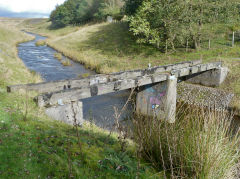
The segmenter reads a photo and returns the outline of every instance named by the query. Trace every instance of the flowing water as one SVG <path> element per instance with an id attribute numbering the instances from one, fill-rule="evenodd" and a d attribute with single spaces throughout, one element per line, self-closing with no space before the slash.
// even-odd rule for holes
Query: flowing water
<path id="1" fill-rule="evenodd" d="M 70 66 L 64 66 L 59 60 L 54 57 L 54 55 L 57 51 L 47 46 L 36 46 L 35 43 L 40 40 L 44 40 L 47 38 L 42 36 L 35 34 L 27 32 L 29 34 L 35 36 L 35 39 L 31 41 L 22 43 L 18 45 L 18 55 L 29 69 L 37 73 L 41 76 L 44 81 L 53 81 L 60 80 L 77 78 L 84 74 L 97 74 L 92 71 L 87 69 L 82 65 L 67 58 L 63 56 L 63 60 L 69 60 L 72 65 Z M 129 95 L 129 91 L 122 91 L 120 92 L 112 93 L 105 95 L 97 96 L 90 98 L 81 100 L 83 103 L 83 115 L 85 120 L 90 120 L 99 126 L 105 128 L 110 128 L 114 123 L 114 117 L 113 117 L 115 113 L 114 108 L 115 107 L 119 110 L 123 107 L 127 100 Z M 131 113 L 131 107 L 129 106 L 127 111 L 120 117 L 123 119 Z"/>

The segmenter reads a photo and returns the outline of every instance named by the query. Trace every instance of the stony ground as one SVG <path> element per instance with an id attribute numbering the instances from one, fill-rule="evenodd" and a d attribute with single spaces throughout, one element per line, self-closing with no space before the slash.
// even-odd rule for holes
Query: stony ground
<path id="1" fill-rule="evenodd" d="M 179 83 L 178 86 L 178 96 L 177 98 L 178 102 L 183 102 L 192 105 L 207 107 L 213 107 L 216 109 L 223 109 L 229 107 L 230 104 L 233 99 L 234 95 L 233 93 L 230 93 L 226 91 L 215 88 L 206 87 L 198 85 L 196 85 L 185 83 Z"/>

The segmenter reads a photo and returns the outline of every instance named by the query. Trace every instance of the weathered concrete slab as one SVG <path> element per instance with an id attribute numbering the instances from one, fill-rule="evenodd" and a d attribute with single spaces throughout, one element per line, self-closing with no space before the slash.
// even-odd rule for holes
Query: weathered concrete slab
<path id="1" fill-rule="evenodd" d="M 73 125 L 75 125 L 75 123 L 78 125 L 82 125 L 83 121 L 84 123 L 83 117 L 82 102 L 78 101 L 76 102 L 74 102 L 71 104 L 60 105 L 48 108 L 46 108 L 46 111 L 45 111 L 48 116 L 55 120 L 61 121 L 68 124 Z"/>
<path id="2" fill-rule="evenodd" d="M 222 67 L 222 62 L 215 62 L 213 63 L 203 64 L 197 65 L 190 67 L 183 68 L 170 71 L 172 72 L 170 73 L 178 78 L 179 77 L 187 76 L 191 75 L 196 74 L 197 77 L 199 74 L 199 73 L 208 71 L 212 71 L 214 69 L 220 69 L 218 68 Z"/>
<path id="3" fill-rule="evenodd" d="M 40 107 L 47 106 L 57 105 L 60 101 L 64 104 L 69 103 L 72 101 L 76 101 L 80 99 L 83 99 L 99 95 L 101 95 L 105 94 L 122 90 L 134 88 L 136 87 L 154 83 L 162 81 L 166 81 L 168 74 L 162 74 L 160 75 L 153 75 L 141 77 L 134 79 L 119 80 L 114 82 L 105 83 L 93 85 L 89 87 L 85 88 L 70 89 L 53 93 L 49 93 L 41 95 L 37 97 L 37 102 Z"/>
<path id="4" fill-rule="evenodd" d="M 154 67 L 146 69 L 140 70 L 122 71 L 122 72 L 107 74 L 92 75 L 92 76 L 82 79 L 77 79 L 63 80 L 51 82 L 46 82 L 34 84 L 25 84 L 8 86 L 7 89 L 8 92 L 12 92 L 17 91 L 21 89 L 30 90 L 36 91 L 40 93 L 54 92 L 62 90 L 77 88 L 86 87 L 90 86 L 90 85 L 103 83 L 117 81 L 115 80 L 127 79 L 136 78 L 140 76 L 148 75 L 156 73 L 160 73 L 177 69 L 189 67 L 199 64 L 203 61 L 199 60 L 196 60 L 194 61 L 190 61 L 167 65 Z"/>
<path id="5" fill-rule="evenodd" d="M 229 71 L 230 70 L 226 67 L 220 67 L 214 70 L 203 72 L 198 74 L 192 75 L 188 77 L 187 81 L 194 84 L 200 84 L 204 86 L 215 87 L 219 86 L 223 83 L 226 78 Z"/>

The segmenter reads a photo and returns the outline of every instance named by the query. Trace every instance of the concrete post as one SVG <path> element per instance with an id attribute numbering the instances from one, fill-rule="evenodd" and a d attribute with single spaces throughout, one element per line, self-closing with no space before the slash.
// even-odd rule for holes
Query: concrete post
<path id="1" fill-rule="evenodd" d="M 83 113 L 82 102 L 80 101 L 75 101 L 77 102 L 73 102 L 70 104 L 65 104 L 51 107 L 46 109 L 45 113 L 51 118 L 55 120 L 61 121 L 68 124 L 73 125 L 75 124 L 75 118 L 78 125 L 82 125 L 84 121 L 83 118 Z"/>
<path id="2" fill-rule="evenodd" d="M 229 71 L 230 70 L 226 67 L 219 67 L 218 69 L 207 71 L 202 73 L 198 73 L 187 77 L 187 81 L 194 84 L 199 84 L 204 86 L 215 87 L 219 86 L 223 83 L 226 78 Z"/>
<path id="3" fill-rule="evenodd" d="M 177 92 L 177 78 L 174 76 L 169 76 L 167 83 L 167 89 L 165 105 L 165 113 L 166 119 L 169 123 L 173 123 L 175 122 L 176 108 Z"/>
<path id="4" fill-rule="evenodd" d="M 155 84 L 147 85 L 143 87 L 141 87 L 137 95 L 136 104 L 136 111 L 141 114 L 146 115 L 154 116 L 160 119 L 164 119 L 168 121 L 169 123 L 173 123 L 175 122 L 176 102 L 176 97 L 177 89 L 176 91 L 177 83 L 177 78 L 174 76 L 170 76 L 167 81 L 162 82 Z"/>

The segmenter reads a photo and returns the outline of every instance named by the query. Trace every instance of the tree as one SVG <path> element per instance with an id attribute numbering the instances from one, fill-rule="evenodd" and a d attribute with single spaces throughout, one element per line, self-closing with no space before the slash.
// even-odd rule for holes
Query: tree
<path id="1" fill-rule="evenodd" d="M 123 16 L 121 12 L 121 8 L 122 8 L 124 4 L 122 0 L 104 0 L 104 1 L 100 3 L 100 6 L 98 11 L 95 15 L 96 18 L 101 19 L 106 19 L 107 16 L 111 16 L 115 18 L 115 19 L 122 18 Z"/>
<path id="2" fill-rule="evenodd" d="M 186 27 L 185 23 L 186 9 L 185 0 L 174 0 L 170 1 L 158 0 L 153 0 L 151 1 L 144 1 L 135 14 L 129 18 L 130 24 L 130 29 L 134 34 L 138 36 L 138 42 L 143 43 L 148 43 L 156 45 L 158 48 L 162 49 L 164 48 L 166 52 L 170 46 L 173 49 L 180 44 L 183 43 L 183 35 L 182 31 L 186 30 L 185 27 Z"/>
<path id="3" fill-rule="evenodd" d="M 209 49 L 211 45 L 211 40 L 207 34 L 212 30 L 206 29 L 211 26 L 211 23 L 229 23 L 229 20 L 237 19 L 239 16 L 238 0 L 228 0 L 230 1 L 220 0 L 216 1 L 210 0 L 173 0 L 169 1 L 163 0 L 142 0 L 144 1 L 136 0 L 131 1 L 126 0 L 125 10 L 129 17 L 130 30 L 137 36 L 139 43 L 148 43 L 153 44 L 166 51 L 170 48 L 175 50 L 175 47 L 181 47 L 185 46 L 187 51 L 189 47 L 193 47 L 196 49 L 200 49 L 203 41 L 207 39 L 209 42 Z"/>
<path id="4" fill-rule="evenodd" d="M 124 7 L 124 11 L 126 15 L 134 15 L 137 11 L 138 9 L 142 4 L 144 0 L 124 0 L 125 4 Z"/>

